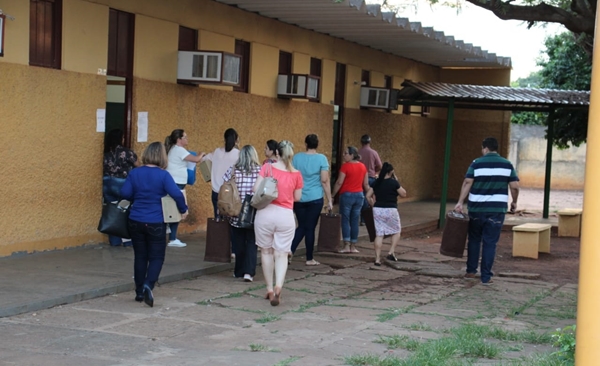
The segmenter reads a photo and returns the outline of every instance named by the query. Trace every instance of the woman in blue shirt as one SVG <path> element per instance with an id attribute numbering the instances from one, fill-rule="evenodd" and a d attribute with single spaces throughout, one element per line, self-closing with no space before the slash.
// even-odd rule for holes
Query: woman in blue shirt
<path id="1" fill-rule="evenodd" d="M 147 147 L 142 156 L 143 166 L 131 171 L 126 180 L 120 192 L 122 198 L 131 201 L 129 220 L 129 229 L 134 251 L 134 281 L 136 285 L 136 301 L 143 301 L 152 308 L 154 301 L 152 290 L 159 277 L 164 262 L 166 247 L 166 226 L 164 222 L 161 198 L 169 194 L 175 201 L 178 209 L 182 214 L 182 219 L 186 218 L 188 209 L 183 194 L 177 186 L 171 175 L 165 169 L 168 161 L 164 145 L 159 142 L 153 142 Z"/>
<path id="2" fill-rule="evenodd" d="M 298 222 L 291 248 L 292 254 L 295 252 L 300 242 L 305 238 L 306 256 L 306 265 L 318 265 L 319 263 L 313 259 L 313 255 L 315 239 L 315 230 L 324 204 L 323 195 L 327 198 L 329 211 L 332 209 L 332 203 L 329 172 L 329 165 L 326 157 L 322 154 L 317 153 L 318 142 L 318 136 L 314 134 L 308 134 L 305 139 L 307 152 L 296 154 L 293 159 L 293 166 L 301 172 L 304 183 L 301 200 L 294 203 L 294 210 Z"/>

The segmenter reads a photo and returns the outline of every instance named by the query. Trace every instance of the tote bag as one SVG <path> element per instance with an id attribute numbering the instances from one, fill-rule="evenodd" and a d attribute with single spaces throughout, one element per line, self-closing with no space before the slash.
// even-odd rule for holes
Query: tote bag
<path id="1" fill-rule="evenodd" d="M 98 230 L 102 233 L 128 239 L 130 238 L 128 226 L 129 209 L 130 205 L 129 201 L 125 200 L 123 200 L 116 202 L 104 202 L 102 210 L 102 215 L 98 225 Z"/>
<path id="2" fill-rule="evenodd" d="M 267 177 L 266 175 L 259 185 L 257 190 L 252 198 L 251 203 L 252 206 L 259 210 L 264 208 L 275 199 L 278 197 L 277 180 L 273 178 L 272 170 L 272 166 L 269 162 Z"/>
<path id="3" fill-rule="evenodd" d="M 238 227 L 248 229 L 253 228 L 255 215 L 256 215 L 256 209 L 251 205 L 251 201 L 253 196 L 247 193 L 242 203 L 242 207 L 238 217 Z"/>

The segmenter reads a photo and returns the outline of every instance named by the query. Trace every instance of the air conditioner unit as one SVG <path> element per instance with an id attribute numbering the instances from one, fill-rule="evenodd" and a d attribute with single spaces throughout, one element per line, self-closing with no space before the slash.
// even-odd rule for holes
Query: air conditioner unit
<path id="1" fill-rule="evenodd" d="M 319 77 L 303 74 L 278 74 L 277 91 L 277 95 L 281 98 L 295 98 L 318 99 L 319 89 Z"/>
<path id="2" fill-rule="evenodd" d="M 361 91 L 360 106 L 363 107 L 385 109 L 392 110 L 396 110 L 398 107 L 398 103 L 397 99 L 399 90 L 395 89 L 391 89 L 368 87 L 361 87 Z"/>
<path id="3" fill-rule="evenodd" d="M 201 83 L 214 83 L 235 86 L 240 85 L 241 56 L 219 51 L 178 51 L 178 71 L 177 76 L 178 82 L 198 84 Z"/>

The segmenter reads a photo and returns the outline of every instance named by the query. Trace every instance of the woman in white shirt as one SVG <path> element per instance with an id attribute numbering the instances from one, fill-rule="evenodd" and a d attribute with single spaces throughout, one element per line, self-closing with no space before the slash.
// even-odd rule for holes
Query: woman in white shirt
<path id="1" fill-rule="evenodd" d="M 183 190 L 188 181 L 187 164 L 188 162 L 199 163 L 205 155 L 205 153 L 201 153 L 196 156 L 190 153 L 185 147 L 188 143 L 188 137 L 183 129 L 175 129 L 165 140 L 165 146 L 168 157 L 168 165 L 166 169 L 171 175 L 179 189 Z M 179 223 L 169 223 L 170 234 L 168 246 L 175 247 L 185 247 L 186 243 L 181 242 L 176 236 Z"/>
<path id="2" fill-rule="evenodd" d="M 238 148 L 239 138 L 238 133 L 232 128 L 228 128 L 224 134 L 225 147 L 219 147 L 212 153 L 207 154 L 202 160 L 211 160 L 212 164 L 211 173 L 211 178 L 212 192 L 211 199 L 213 206 L 215 218 L 217 217 L 217 209 L 218 193 L 224 181 L 223 177 L 229 168 L 233 166 L 238 161 L 240 152 Z"/>

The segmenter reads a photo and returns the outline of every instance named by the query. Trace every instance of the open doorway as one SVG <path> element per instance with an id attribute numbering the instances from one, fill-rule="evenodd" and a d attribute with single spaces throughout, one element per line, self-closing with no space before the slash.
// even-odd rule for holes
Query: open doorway
<path id="1" fill-rule="evenodd" d="M 121 77 L 112 76 L 108 75 L 107 78 L 106 107 L 106 127 L 105 131 L 108 132 L 114 129 L 120 129 L 125 132 L 126 120 L 126 105 L 125 101 L 126 89 L 126 79 Z"/>

